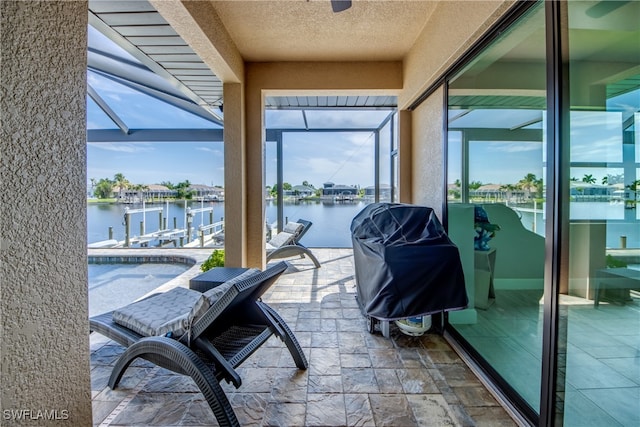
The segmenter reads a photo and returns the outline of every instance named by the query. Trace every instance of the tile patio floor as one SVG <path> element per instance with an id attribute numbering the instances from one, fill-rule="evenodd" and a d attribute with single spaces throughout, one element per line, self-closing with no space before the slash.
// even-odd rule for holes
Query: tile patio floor
<path id="1" fill-rule="evenodd" d="M 368 333 L 355 299 L 355 282 L 351 249 L 313 249 L 323 266 L 316 270 L 308 259 L 292 259 L 289 268 L 263 298 L 283 316 L 295 333 L 311 365 L 307 371 L 297 370 L 284 344 L 274 338 L 252 355 L 238 370 L 244 383 L 238 390 L 224 382 L 223 386 L 242 426 L 385 426 L 397 427 L 422 426 L 514 426 L 514 422 L 476 378 L 441 336 L 428 334 L 418 337 L 405 336 L 392 326 L 390 339 Z M 190 378 L 178 375 L 138 360 L 128 370 L 119 388 L 111 391 L 106 384 L 112 367 L 123 348 L 95 333 L 91 335 L 91 372 L 94 425 L 113 426 L 216 426 L 217 422 L 206 402 Z"/>

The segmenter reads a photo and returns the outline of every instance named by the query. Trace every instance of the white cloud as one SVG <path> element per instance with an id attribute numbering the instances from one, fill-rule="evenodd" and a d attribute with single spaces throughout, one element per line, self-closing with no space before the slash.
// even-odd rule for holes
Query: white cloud
<path id="1" fill-rule="evenodd" d="M 489 146 L 488 151 L 494 152 L 509 153 L 513 153 L 535 151 L 542 151 L 542 143 L 533 141 L 531 142 L 498 142 L 490 143 Z"/>
<path id="2" fill-rule="evenodd" d="M 197 147 L 194 149 L 201 151 L 208 152 L 219 155 L 221 155 L 224 153 L 220 150 L 214 149 L 207 147 Z"/>
<path id="3" fill-rule="evenodd" d="M 148 144 L 142 143 L 135 144 L 127 143 L 97 143 L 92 144 L 95 148 L 110 151 L 129 153 L 149 152 L 156 151 L 154 147 Z"/>

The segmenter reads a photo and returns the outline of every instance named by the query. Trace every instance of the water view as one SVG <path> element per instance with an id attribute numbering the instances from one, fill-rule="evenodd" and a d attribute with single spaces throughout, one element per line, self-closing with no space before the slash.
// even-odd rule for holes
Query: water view
<path id="1" fill-rule="evenodd" d="M 310 220 L 313 224 L 301 242 L 310 247 L 351 247 L 350 225 L 353 218 L 367 203 L 363 201 L 346 202 L 312 201 L 299 201 L 284 204 L 284 215 L 290 222 L 299 219 Z M 113 231 L 113 239 L 120 241 L 125 240 L 125 228 L 124 221 L 125 209 L 142 209 L 142 204 L 92 203 L 88 205 L 88 244 L 109 239 L 109 226 Z M 186 221 L 185 202 L 176 203 L 145 205 L 149 208 L 163 207 L 163 217 L 168 217 L 168 228 L 184 228 Z M 213 220 L 218 221 L 225 216 L 223 202 L 209 202 L 191 201 L 186 204 L 186 208 L 197 209 L 213 207 Z M 149 233 L 159 229 L 159 212 L 148 212 L 144 214 L 145 222 L 145 232 Z M 277 205 L 272 201 L 267 201 L 265 224 L 273 224 L 277 219 Z M 210 217 L 208 212 L 193 214 L 193 227 L 196 231 L 200 225 L 209 225 Z M 143 213 L 132 215 L 130 235 L 140 235 L 141 227 L 140 223 L 143 219 Z M 193 233 L 193 239 L 198 237 Z"/>
<path id="2" fill-rule="evenodd" d="M 314 200 L 309 201 L 285 202 L 284 215 L 290 222 L 301 218 L 313 222 L 313 226 L 304 237 L 302 243 L 310 247 L 351 247 L 350 225 L 353 218 L 368 202 L 363 201 L 343 202 L 335 202 Z M 621 237 L 625 237 L 627 248 L 640 248 L 640 229 L 637 222 L 640 214 L 634 210 L 625 209 L 623 205 L 604 202 L 581 202 L 572 204 L 572 221 L 588 220 L 607 221 L 607 248 L 617 248 L 621 247 Z M 109 226 L 113 231 L 113 239 L 120 241 L 125 240 L 124 209 L 141 209 L 143 204 L 90 203 L 88 207 L 88 244 L 109 239 Z M 168 228 L 183 228 L 186 221 L 186 213 L 185 206 L 192 209 L 213 208 L 213 221 L 220 221 L 225 215 L 223 202 L 211 202 L 191 201 L 186 204 L 183 202 L 147 204 L 148 208 L 163 207 L 163 218 L 167 218 Z M 524 227 L 541 235 L 545 233 L 545 222 L 543 206 L 537 206 L 535 210 L 530 207 L 512 207 L 518 214 Z M 159 213 L 154 211 L 144 214 L 145 221 L 144 228 L 146 233 L 159 230 Z M 208 212 L 199 212 L 193 215 L 193 229 L 209 224 L 211 217 Z M 275 202 L 267 201 L 265 223 L 274 224 L 277 218 L 277 206 Z M 132 215 L 131 224 L 131 235 L 140 235 L 143 213 Z M 197 238 L 194 231 L 193 239 Z"/>

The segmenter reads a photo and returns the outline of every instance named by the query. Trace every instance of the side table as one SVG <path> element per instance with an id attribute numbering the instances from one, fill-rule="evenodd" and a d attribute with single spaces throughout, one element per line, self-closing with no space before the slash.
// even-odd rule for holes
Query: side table
<path id="1" fill-rule="evenodd" d="M 249 269 L 247 268 L 215 267 L 191 279 L 189 283 L 189 288 L 201 292 L 205 292 L 243 273 Z"/>
<path id="2" fill-rule="evenodd" d="M 487 251 L 475 251 L 475 308 L 487 310 L 495 300 L 494 281 L 494 277 L 496 254 L 496 248 L 492 248 Z"/>

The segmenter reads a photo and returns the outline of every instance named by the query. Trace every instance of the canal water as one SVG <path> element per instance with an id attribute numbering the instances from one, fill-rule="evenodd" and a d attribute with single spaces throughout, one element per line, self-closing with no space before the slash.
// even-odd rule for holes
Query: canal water
<path id="1" fill-rule="evenodd" d="M 310 220 L 313 224 L 300 243 L 310 247 L 351 247 L 350 225 L 353 218 L 367 204 L 361 201 L 353 202 L 342 202 L 300 201 L 284 204 L 284 216 L 290 221 L 301 219 Z M 119 241 L 123 241 L 125 237 L 124 214 L 127 207 L 134 209 L 141 209 L 142 205 L 133 205 L 98 203 L 89 203 L 88 208 L 87 220 L 88 224 L 88 243 L 109 239 L 109 227 L 113 227 L 113 238 Z M 184 228 L 186 219 L 184 202 L 165 204 L 145 204 L 146 208 L 164 207 L 163 217 L 168 217 L 168 227 L 173 229 L 174 219 L 178 228 Z M 197 209 L 209 207 L 213 207 L 213 217 L 214 223 L 224 217 L 224 203 L 218 202 L 206 202 L 194 201 L 187 204 L 187 208 Z M 145 216 L 145 232 L 149 233 L 158 230 L 159 218 L 159 212 L 147 212 Z M 277 205 L 271 201 L 267 201 L 265 222 L 272 225 L 277 219 Z M 193 228 L 197 229 L 201 225 L 207 225 L 210 221 L 209 212 L 195 214 L 193 218 Z M 131 235 L 139 235 L 143 213 L 131 215 Z"/>
<path id="2" fill-rule="evenodd" d="M 284 203 L 284 215 L 290 221 L 295 221 L 300 218 L 312 221 L 313 225 L 302 239 L 302 243 L 309 247 L 351 247 L 350 225 L 353 218 L 367 203 L 362 201 L 348 202 L 301 201 Z M 601 220 L 607 222 L 607 246 L 611 248 L 620 248 L 620 236 L 626 236 L 627 248 L 640 248 L 640 213 L 635 210 L 625 210 L 623 205 L 604 202 L 581 202 L 571 204 L 572 220 Z M 98 203 L 89 203 L 88 208 L 88 243 L 109 239 L 109 227 L 113 227 L 113 238 L 121 242 L 125 237 L 124 216 L 125 208 L 140 209 L 143 205 L 133 205 Z M 168 218 L 168 227 L 173 228 L 174 220 L 177 228 L 183 228 L 186 220 L 185 202 L 169 203 L 145 204 L 149 208 L 163 207 L 163 216 Z M 541 205 L 535 213 L 527 209 L 514 208 L 521 218 L 524 227 L 541 235 L 545 233 L 545 220 Z M 194 209 L 212 207 L 214 223 L 224 217 L 224 203 L 192 201 L 187 203 L 186 207 Z M 159 212 L 147 212 L 145 216 L 145 232 L 149 233 L 159 229 Z M 277 205 L 271 201 L 267 201 L 265 223 L 274 223 L 277 218 Z M 197 230 L 198 226 L 210 224 L 209 212 L 194 214 L 193 227 Z M 132 214 L 131 223 L 131 235 L 139 235 L 143 214 Z"/>

